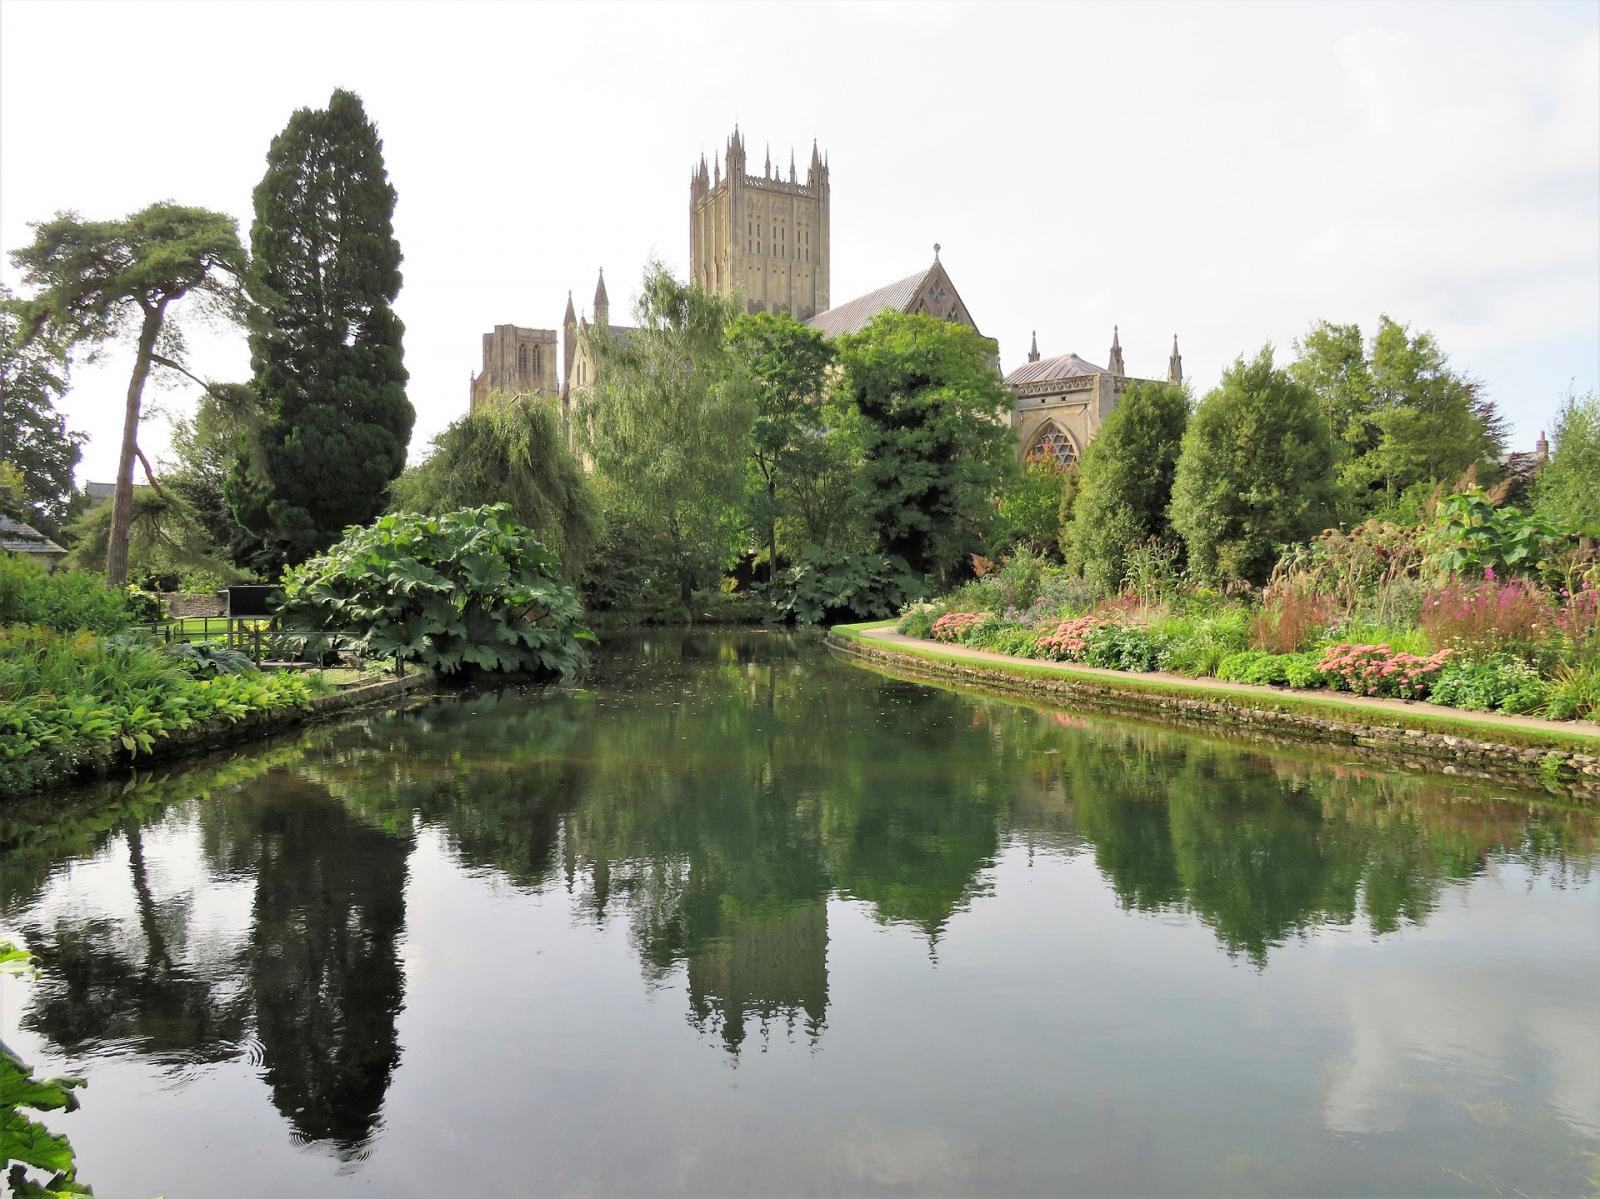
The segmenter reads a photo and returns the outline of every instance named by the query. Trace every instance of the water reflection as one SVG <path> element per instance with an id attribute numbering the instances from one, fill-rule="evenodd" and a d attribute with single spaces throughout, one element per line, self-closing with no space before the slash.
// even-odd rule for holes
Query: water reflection
<path id="1" fill-rule="evenodd" d="M 178 1071 L 243 1057 L 257 1069 L 294 1134 L 352 1160 L 367 1152 L 400 1061 L 409 862 L 423 834 L 442 837 L 461 867 L 536 902 L 564 901 L 580 928 L 625 930 L 647 990 L 683 989 L 688 1023 L 732 1057 L 777 1038 L 816 1046 L 829 1027 L 830 914 L 849 904 L 920 938 L 933 961 L 951 925 L 996 887 L 997 861 L 1017 847 L 1034 860 L 1091 860 L 1121 910 L 1198 923 L 1228 958 L 1264 972 L 1281 946 L 1325 928 L 1355 927 L 1378 939 L 1427 923 L 1447 891 L 1509 862 L 1575 887 L 1590 880 L 1596 815 L 1497 798 L 1455 782 L 1412 778 L 895 681 L 822 657 L 813 641 L 771 634 L 646 635 L 615 649 L 580 688 L 475 694 L 316 732 L 256 754 L 143 782 L 127 794 L 90 793 L 63 819 L 20 808 L 0 815 L 0 911 L 47 967 L 22 1024 L 74 1059 L 127 1052 Z M 1371 991 L 1337 979 L 1353 1027 L 1372 1026 L 1323 1100 L 1327 1127 L 1357 1133 L 1382 1123 L 1397 1086 L 1383 1071 L 1423 1034 L 1377 1030 Z M 495 956 L 527 947 L 482 944 L 483 986 L 494 987 Z M 1588 1092 L 1573 1082 L 1557 1102 L 1581 1107 Z"/>

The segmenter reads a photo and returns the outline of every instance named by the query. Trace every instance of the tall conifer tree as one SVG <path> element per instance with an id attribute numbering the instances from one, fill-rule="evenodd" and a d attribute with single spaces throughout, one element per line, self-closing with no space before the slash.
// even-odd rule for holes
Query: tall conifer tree
<path id="1" fill-rule="evenodd" d="M 269 148 L 266 174 L 255 191 L 250 290 L 261 311 L 251 342 L 254 383 L 264 407 L 262 426 L 229 482 L 229 500 L 239 521 L 271 546 L 268 558 L 295 563 L 331 544 L 346 525 L 368 522 L 384 509 L 386 488 L 402 469 L 415 414 L 405 392 L 401 323 L 391 307 L 401 285 L 401 253 L 391 225 L 397 195 L 385 172 L 380 139 L 358 96 L 339 89 L 326 109 L 297 111 Z"/>

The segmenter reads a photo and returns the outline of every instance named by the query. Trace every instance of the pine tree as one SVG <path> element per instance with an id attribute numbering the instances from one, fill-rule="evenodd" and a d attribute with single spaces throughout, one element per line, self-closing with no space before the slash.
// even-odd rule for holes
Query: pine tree
<path id="1" fill-rule="evenodd" d="M 415 414 L 406 397 L 402 345 L 403 326 L 391 307 L 401 285 L 401 252 L 391 224 L 397 196 L 384 167 L 381 142 L 357 95 L 339 89 L 326 109 L 297 111 L 269 148 L 266 173 L 255 191 L 250 290 L 262 313 L 251 338 L 253 380 L 264 409 L 261 426 L 229 482 L 229 501 L 239 522 L 270 544 L 269 559 L 295 563 L 331 544 L 346 525 L 367 523 L 384 509 L 387 485 L 401 472 Z"/>

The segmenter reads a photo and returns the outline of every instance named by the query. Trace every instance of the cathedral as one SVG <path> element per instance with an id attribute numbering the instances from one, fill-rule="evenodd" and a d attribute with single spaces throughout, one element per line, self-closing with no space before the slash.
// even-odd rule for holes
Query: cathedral
<path id="1" fill-rule="evenodd" d="M 709 164 L 703 154 L 689 175 L 690 272 L 693 281 L 714 294 L 740 297 L 747 312 L 785 313 L 819 330 L 829 339 L 861 330 L 882 311 L 919 312 L 978 329 L 934 247 L 934 260 L 924 269 L 835 306 L 830 303 L 830 173 L 827 158 L 814 143 L 802 183 L 792 151 L 786 177 L 774 169 L 769 149 L 760 176 L 748 171 L 745 138 L 736 126 L 719 161 Z M 1105 368 L 1070 353 L 1042 360 L 1035 337 L 1026 363 L 1003 378 L 1013 397 L 1012 423 L 1019 459 L 1047 455 L 1063 465 L 1075 462 L 1130 383 L 1145 381 L 1127 374 L 1116 329 Z M 470 407 L 476 409 L 493 392 L 538 392 L 568 401 L 572 391 L 591 384 L 595 373 L 582 336 L 593 324 L 624 340 L 633 329 L 609 323 L 609 302 L 602 270 L 597 282 L 591 311 L 576 313 L 570 290 L 559 331 L 499 325 L 482 337 L 482 370 L 470 377 Z M 1166 381 L 1182 383 L 1182 364 L 1175 336 Z"/>

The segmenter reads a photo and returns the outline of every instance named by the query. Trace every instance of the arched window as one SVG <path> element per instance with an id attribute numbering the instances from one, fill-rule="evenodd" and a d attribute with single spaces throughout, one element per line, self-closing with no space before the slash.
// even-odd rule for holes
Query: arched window
<path id="1" fill-rule="evenodd" d="M 1045 457 L 1053 459 L 1058 465 L 1064 468 L 1076 462 L 1079 456 L 1075 445 L 1069 435 L 1062 430 L 1052 421 L 1046 421 L 1040 428 L 1027 452 L 1026 458 Z"/>
<path id="2" fill-rule="evenodd" d="M 518 356 L 517 361 L 519 373 L 525 374 L 528 370 L 528 347 L 524 345 L 518 347 Z"/>
<path id="3" fill-rule="evenodd" d="M 542 366 L 542 355 L 540 347 L 535 346 L 532 351 L 532 357 L 531 361 L 533 374 L 541 374 Z"/>

